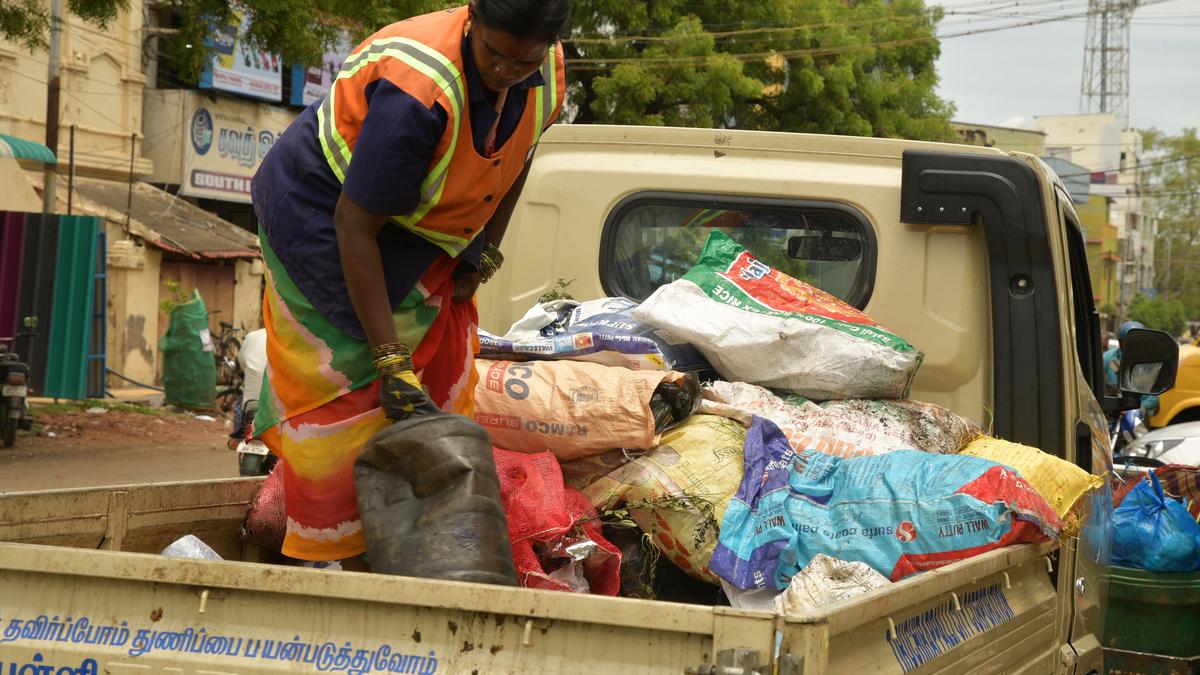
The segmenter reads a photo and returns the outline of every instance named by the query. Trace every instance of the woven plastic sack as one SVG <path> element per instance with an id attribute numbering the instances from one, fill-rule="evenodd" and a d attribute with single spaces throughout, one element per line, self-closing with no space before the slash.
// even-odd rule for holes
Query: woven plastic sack
<path id="1" fill-rule="evenodd" d="M 850 562 L 863 562 L 893 581 L 1011 544 L 1044 541 L 1058 536 L 1063 524 L 1051 507 L 1010 468 L 982 459 L 959 455 L 942 455 L 902 449 L 880 456 L 842 458 L 811 451 L 792 454 L 782 434 L 771 422 L 757 419 L 747 438 L 745 475 L 737 495 L 726 510 L 719 543 L 709 568 L 740 588 L 782 588 L 817 555 L 824 554 Z M 779 485 L 786 469 L 786 487 Z"/>
<path id="2" fill-rule="evenodd" d="M 818 400 L 850 398 L 904 398 L 923 358 L 920 351 L 858 310 L 831 295 L 766 265 L 720 230 L 712 230 L 697 264 L 682 278 L 659 288 L 632 313 L 635 319 L 646 322 L 696 346 L 723 378 L 785 390 Z"/>
<path id="3" fill-rule="evenodd" d="M 281 551 L 286 531 L 286 510 L 284 494 L 283 462 L 279 461 L 251 499 L 251 505 L 241 527 L 242 540 L 266 550 L 276 552 Z"/>
<path id="4" fill-rule="evenodd" d="M 583 492 L 594 506 L 608 510 L 624 502 L 629 508 L 629 515 L 641 530 L 651 535 L 651 540 L 664 556 L 693 578 L 714 584 L 719 580 L 708 568 L 726 506 L 741 482 L 742 452 L 746 431 L 740 424 L 717 416 L 696 415 L 664 435 L 658 447 L 590 483 Z"/>
<path id="5" fill-rule="evenodd" d="M 595 543 L 595 548 L 579 563 L 590 594 L 617 595 L 620 587 L 621 554 L 618 548 L 603 537 L 596 511 L 585 496 L 577 490 L 564 486 L 557 460 L 551 453 L 528 454 L 495 448 L 493 452 L 501 490 L 501 496 L 507 519 L 513 560 L 521 587 L 568 591 L 574 587 L 546 566 L 539 554 L 559 544 L 585 540 Z"/>
<path id="6" fill-rule="evenodd" d="M 699 404 L 699 386 L 694 376 L 675 372 L 633 370 L 574 361 L 540 361 L 522 362 L 476 360 L 479 382 L 475 391 L 476 421 L 489 431 L 495 445 L 510 450 L 525 452 L 551 451 L 563 461 L 605 452 L 615 448 L 648 449 L 658 445 L 659 433 L 689 417 Z"/>
<path id="7" fill-rule="evenodd" d="M 1088 502 L 1086 496 L 1103 485 L 1103 478 L 1088 473 L 1073 463 L 1055 457 L 1035 448 L 982 435 L 962 449 L 961 454 L 990 460 L 1013 468 L 1038 492 L 1063 520 L 1063 534 L 1068 537 L 1078 534 L 1086 516 Z"/>
<path id="8" fill-rule="evenodd" d="M 480 330 L 480 357 L 487 359 L 526 360 L 567 360 L 584 361 L 639 370 L 671 370 L 688 372 L 705 370 L 711 367 L 693 346 L 675 339 L 666 333 L 632 318 L 631 314 L 637 303 L 620 297 L 582 301 L 559 300 L 536 305 L 503 336 L 496 336 Z"/>
<path id="9" fill-rule="evenodd" d="M 751 415 L 758 415 L 777 423 L 795 451 L 812 450 L 843 457 L 877 455 L 899 449 L 913 449 L 942 454 L 954 454 L 982 432 L 976 423 L 934 404 L 909 400 L 837 400 L 818 405 L 798 397 L 782 398 L 761 387 L 744 383 L 717 381 L 705 385 L 701 411 L 737 418 L 748 426 Z"/>
<path id="10" fill-rule="evenodd" d="M 194 290 L 192 299 L 173 308 L 170 314 L 167 332 L 160 342 L 160 351 L 163 356 L 163 372 L 164 400 L 166 404 L 195 409 L 212 409 L 215 403 L 216 368 L 206 306 L 198 290 Z"/>
<path id="11" fill-rule="evenodd" d="M 801 615 L 813 612 L 889 585 L 890 581 L 864 563 L 844 561 L 821 554 L 814 557 L 805 568 L 793 576 L 786 591 L 775 598 L 775 609 L 780 615 Z"/>

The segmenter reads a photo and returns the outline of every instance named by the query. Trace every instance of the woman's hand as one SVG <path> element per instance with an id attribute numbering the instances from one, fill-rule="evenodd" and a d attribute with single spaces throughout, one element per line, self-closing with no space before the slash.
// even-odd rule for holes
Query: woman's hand
<path id="1" fill-rule="evenodd" d="M 454 290 L 452 298 L 455 302 L 463 302 L 470 301 L 475 295 L 481 282 L 481 273 L 469 266 L 464 265 L 460 265 L 453 275 L 454 285 Z"/>

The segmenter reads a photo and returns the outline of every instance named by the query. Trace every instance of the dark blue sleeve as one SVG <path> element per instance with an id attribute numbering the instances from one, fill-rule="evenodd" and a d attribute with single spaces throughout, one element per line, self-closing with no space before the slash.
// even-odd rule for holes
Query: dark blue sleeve
<path id="1" fill-rule="evenodd" d="M 389 81 L 381 79 L 371 83 L 367 89 L 368 107 L 346 176 L 342 191 L 361 207 L 378 214 L 397 215 L 410 213 L 417 207 L 420 197 L 420 185 L 428 171 L 434 152 L 446 126 L 446 118 L 439 107 L 428 108 Z"/>

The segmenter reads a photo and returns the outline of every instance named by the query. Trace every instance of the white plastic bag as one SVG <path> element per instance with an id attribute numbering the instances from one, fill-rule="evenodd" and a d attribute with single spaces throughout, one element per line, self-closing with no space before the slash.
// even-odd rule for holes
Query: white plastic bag
<path id="1" fill-rule="evenodd" d="M 191 559 L 222 560 L 220 556 L 210 547 L 196 536 L 188 534 L 172 543 L 160 553 L 166 557 Z"/>

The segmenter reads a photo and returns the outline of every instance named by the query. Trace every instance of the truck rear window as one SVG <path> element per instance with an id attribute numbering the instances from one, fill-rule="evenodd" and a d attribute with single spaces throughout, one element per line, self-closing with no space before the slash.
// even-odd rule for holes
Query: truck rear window
<path id="1" fill-rule="evenodd" d="M 642 301 L 659 287 L 682 277 L 696 262 L 710 231 L 720 228 L 769 265 L 824 290 L 859 308 L 866 306 L 873 285 L 876 253 L 874 232 L 862 213 L 843 204 L 756 198 L 715 198 L 654 192 L 627 198 L 614 209 L 606 222 L 601 249 L 601 280 L 606 292 Z"/>

